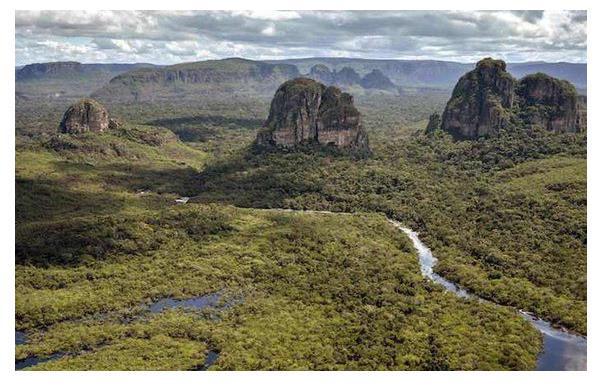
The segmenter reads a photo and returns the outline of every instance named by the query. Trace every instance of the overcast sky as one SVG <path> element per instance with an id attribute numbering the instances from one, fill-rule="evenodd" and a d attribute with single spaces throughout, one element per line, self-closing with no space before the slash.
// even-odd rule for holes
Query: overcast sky
<path id="1" fill-rule="evenodd" d="M 376 12 L 354 11 L 196 11 L 192 12 L 172 11 L 16 11 L 16 65 L 38 62 L 71 60 L 83 62 L 145 62 L 164 64 L 230 57 L 242 57 L 254 59 L 270 59 L 319 56 L 407 59 L 431 59 L 473 62 L 485 56 L 492 56 L 515 62 L 543 60 L 554 61 L 586 62 L 587 38 L 586 11 L 380 11 Z"/>

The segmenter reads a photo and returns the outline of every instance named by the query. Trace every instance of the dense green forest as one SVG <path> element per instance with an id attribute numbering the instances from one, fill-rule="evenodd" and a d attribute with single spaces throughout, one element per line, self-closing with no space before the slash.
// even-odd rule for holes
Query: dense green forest
<path id="1" fill-rule="evenodd" d="M 287 153 L 257 150 L 252 143 L 266 116 L 269 102 L 260 99 L 231 102 L 217 100 L 197 105 L 108 105 L 110 112 L 125 121 L 125 127 L 102 134 L 60 135 L 55 130 L 66 103 L 17 102 L 16 201 L 16 329 L 28 332 L 28 342 L 17 346 L 17 359 L 65 354 L 31 369 L 200 369 L 211 351 L 220 356 L 210 369 L 533 369 L 542 344 L 540 334 L 509 308 L 487 304 L 475 306 L 422 278 L 414 249 L 408 239 L 386 222 L 387 215 L 417 230 L 439 259 L 437 272 L 494 302 L 522 308 L 585 335 L 586 329 L 586 135 L 531 131 L 504 135 L 495 139 L 456 142 L 443 133 L 423 134 L 429 115 L 442 109 L 446 97 L 437 94 L 400 96 L 373 94 L 355 98 L 370 137 L 372 157 L 357 157 L 330 149 L 302 149 Z M 144 305 L 165 297 L 188 298 L 220 291 L 224 307 L 195 311 L 175 309 L 149 314 Z M 330 215 L 257 210 L 276 207 L 359 213 Z M 193 197 L 186 205 L 174 203 L 181 196 Z"/>

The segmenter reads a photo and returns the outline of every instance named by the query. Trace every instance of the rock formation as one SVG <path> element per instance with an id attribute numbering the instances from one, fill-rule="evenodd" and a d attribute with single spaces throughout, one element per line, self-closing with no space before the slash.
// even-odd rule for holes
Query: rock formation
<path id="1" fill-rule="evenodd" d="M 504 61 L 487 58 L 478 62 L 476 68 L 460 78 L 453 91 L 452 96 L 447 104 L 442 117 L 442 128 L 458 138 L 474 139 L 483 136 L 496 134 L 510 123 L 512 106 L 514 102 L 514 78 L 506 70 L 506 65 Z"/>
<path id="2" fill-rule="evenodd" d="M 427 125 L 425 129 L 426 134 L 427 133 L 432 133 L 436 131 L 438 129 L 440 129 L 441 123 L 441 117 L 438 113 L 434 113 L 430 115 L 428 124 Z"/>
<path id="3" fill-rule="evenodd" d="M 308 77 L 311 79 L 318 81 L 327 85 L 333 85 L 345 87 L 356 85 L 361 85 L 362 79 L 359 75 L 353 68 L 347 67 L 342 68 L 340 71 L 333 70 L 331 71 L 326 65 L 320 64 L 315 64 L 310 70 Z"/>
<path id="4" fill-rule="evenodd" d="M 123 127 L 123 123 L 117 119 L 113 118 L 110 118 L 109 121 L 108 128 L 111 129 L 118 129 L 122 127 Z"/>
<path id="5" fill-rule="evenodd" d="M 107 111 L 101 104 L 94 100 L 85 98 L 79 101 L 69 107 L 64 114 L 59 126 L 61 132 L 76 134 L 89 131 L 96 132 L 101 132 L 107 129 L 109 126 L 110 119 Z"/>
<path id="6" fill-rule="evenodd" d="M 334 85 L 342 87 L 359 86 L 366 89 L 397 90 L 397 86 L 386 76 L 380 70 L 374 69 L 363 77 L 360 77 L 358 73 L 352 68 L 348 67 L 344 67 L 339 71 L 331 71 L 326 65 L 320 64 L 315 64 L 310 70 L 308 77 L 327 85 Z"/>
<path id="7" fill-rule="evenodd" d="M 361 83 L 361 78 L 357 72 L 352 68 L 348 67 L 344 67 L 339 71 L 335 72 L 335 84 L 339 86 L 343 86 L 360 85 Z"/>
<path id="8" fill-rule="evenodd" d="M 318 81 L 327 85 L 331 85 L 335 84 L 335 74 L 325 65 L 321 64 L 317 64 L 311 67 L 308 77 L 312 79 Z"/>
<path id="9" fill-rule="evenodd" d="M 583 112 L 575 87 L 567 81 L 557 79 L 542 73 L 535 74 L 526 76 L 519 81 L 516 89 L 520 108 L 520 116 L 526 125 L 536 126 L 553 131 L 575 132 L 582 130 Z"/>
<path id="10" fill-rule="evenodd" d="M 477 63 L 476 68 L 461 77 L 456 85 L 443 113 L 441 128 L 460 139 L 474 139 L 485 136 L 495 136 L 502 129 L 510 130 L 522 127 L 539 127 L 552 131 L 573 132 L 583 130 L 585 125 L 584 108 L 580 103 L 575 88 L 569 82 L 557 79 L 541 73 L 526 76 L 518 82 L 506 71 L 506 65 L 504 61 L 485 58 Z"/>
<path id="11" fill-rule="evenodd" d="M 398 88 L 391 81 L 388 77 L 386 77 L 380 70 L 374 69 L 372 71 L 364 76 L 361 81 L 362 88 L 372 89 L 389 90 L 395 90 Z"/>
<path id="12" fill-rule="evenodd" d="M 264 127 L 257 136 L 257 145 L 291 147 L 304 144 L 334 145 L 343 148 L 348 148 L 365 152 L 369 152 L 368 138 L 363 128 L 359 111 L 355 108 L 352 96 L 332 86 L 328 87 L 311 79 L 305 78 L 298 78 L 283 83 L 276 92 L 272 101 L 269 115 Z"/>

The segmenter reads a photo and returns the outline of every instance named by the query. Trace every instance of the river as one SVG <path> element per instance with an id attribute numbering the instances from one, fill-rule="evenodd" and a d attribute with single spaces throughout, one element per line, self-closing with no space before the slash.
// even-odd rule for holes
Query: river
<path id="1" fill-rule="evenodd" d="M 544 347 L 538 358 L 537 365 L 537 370 L 546 371 L 573 370 L 587 370 L 587 339 L 583 337 L 552 326 L 550 323 L 519 309 L 518 313 L 543 334 Z M 474 299 L 480 302 L 487 301 L 470 293 L 434 272 L 433 268 L 437 261 L 430 250 L 419 238 L 417 233 L 403 226 L 397 221 L 389 220 L 389 222 L 405 233 L 411 240 L 418 253 L 421 270 L 423 276 L 442 286 L 446 289 L 463 298 Z"/>
<path id="2" fill-rule="evenodd" d="M 552 326 L 550 323 L 524 311 L 518 310 L 516 311 L 542 333 L 544 345 L 537 362 L 537 370 L 546 371 L 575 370 L 587 370 L 587 339 L 583 337 Z M 476 301 L 478 303 L 487 301 L 463 289 L 452 282 L 435 273 L 433 269 L 437 261 L 430 250 L 420 239 L 417 233 L 403 226 L 400 222 L 389 219 L 389 222 L 409 237 L 417 251 L 422 275 L 460 297 Z M 201 309 L 209 307 L 216 307 L 220 301 L 220 293 L 216 292 L 211 294 L 183 300 L 165 298 L 148 306 L 151 313 L 160 312 L 167 308 L 188 308 Z M 61 354 L 56 354 L 50 357 L 43 359 L 32 357 L 16 362 L 16 369 L 20 369 L 63 356 Z M 351 214 L 325 211 L 307 211 L 287 209 L 270 209 L 270 211 L 333 214 Z M 199 369 L 206 369 L 218 359 L 219 353 L 211 351 L 206 361 Z M 26 343 L 26 335 L 21 332 L 16 332 L 16 345 Z M 223 305 L 227 308 L 234 302 Z"/>

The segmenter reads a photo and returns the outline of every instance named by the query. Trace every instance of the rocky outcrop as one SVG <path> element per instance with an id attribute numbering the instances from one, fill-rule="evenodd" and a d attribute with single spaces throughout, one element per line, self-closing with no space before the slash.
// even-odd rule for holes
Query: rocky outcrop
<path id="1" fill-rule="evenodd" d="M 369 73 L 362 77 L 352 68 L 348 67 L 344 67 L 339 71 L 331 71 L 326 65 L 320 64 L 315 64 L 310 70 L 308 77 L 312 79 L 328 85 L 334 85 L 342 87 L 359 86 L 366 89 L 397 90 L 397 86 L 386 76 L 380 70 L 374 69 Z"/>
<path id="2" fill-rule="evenodd" d="M 447 104 L 442 117 L 442 128 L 458 138 L 474 139 L 483 136 L 496 134 L 510 123 L 512 114 L 511 112 L 514 101 L 514 90 L 515 84 L 514 79 L 506 70 L 506 65 L 504 61 L 487 58 L 478 62 L 476 68 L 460 78 L 453 91 L 452 96 Z"/>
<path id="3" fill-rule="evenodd" d="M 123 127 L 123 123 L 119 120 L 115 118 L 110 118 L 109 121 L 108 128 L 111 129 L 118 129 Z"/>
<path id="4" fill-rule="evenodd" d="M 264 126 L 257 136 L 257 144 L 261 146 L 269 146 L 292 147 L 305 144 L 332 145 L 339 147 L 368 152 L 369 150 L 368 138 L 361 122 L 361 115 L 354 105 L 352 96 L 333 86 L 327 87 L 323 84 L 307 78 L 299 78 L 283 83 L 276 92 L 272 101 L 268 118 Z"/>
<path id="5" fill-rule="evenodd" d="M 90 131 L 93 132 L 101 132 L 105 130 L 109 127 L 110 119 L 107 111 L 101 104 L 94 100 L 90 99 L 82 99 L 69 107 L 64 114 L 59 126 L 60 130 L 65 133 L 77 134 Z"/>
<path id="6" fill-rule="evenodd" d="M 576 132 L 584 129 L 583 108 L 579 100 L 575 87 L 567 81 L 557 79 L 542 73 L 535 74 L 526 76 L 519 81 L 516 89 L 520 111 L 520 118 L 526 125 L 537 126 L 552 131 Z"/>
<path id="7" fill-rule="evenodd" d="M 374 68 L 370 73 L 367 74 L 362 78 L 361 83 L 362 87 L 368 89 L 393 90 L 397 89 L 396 85 L 392 83 L 390 79 L 387 77 L 380 71 Z"/>
<path id="8" fill-rule="evenodd" d="M 431 133 L 435 132 L 436 130 L 440 129 L 441 125 L 441 117 L 438 113 L 434 113 L 430 115 L 428 124 L 427 125 L 425 129 L 425 132 L 430 134 Z"/>
<path id="9" fill-rule="evenodd" d="M 312 66 L 308 75 L 312 79 L 318 81 L 327 85 L 331 85 L 335 84 L 335 74 L 325 65 L 321 64 L 317 64 Z"/>
<path id="10" fill-rule="evenodd" d="M 475 139 L 481 137 L 495 136 L 503 129 L 509 130 L 527 127 L 539 127 L 550 131 L 573 132 L 584 129 L 585 120 L 584 107 L 580 104 L 576 90 L 569 82 L 557 79 L 541 73 L 526 76 L 518 82 L 507 72 L 504 61 L 487 58 L 478 62 L 475 69 L 462 76 L 456 85 L 443 113 L 441 128 L 460 139 Z"/>
<path id="11" fill-rule="evenodd" d="M 348 67 L 344 67 L 340 71 L 335 72 L 335 84 L 338 86 L 342 86 L 361 85 L 361 78 L 357 72 L 352 68 Z"/>
<path id="12" fill-rule="evenodd" d="M 334 85 L 343 87 L 347 87 L 357 85 L 361 85 L 362 79 L 358 73 L 352 68 L 348 67 L 344 67 L 339 71 L 333 70 L 331 71 L 326 65 L 320 64 L 315 64 L 310 70 L 308 77 L 312 79 L 328 85 Z"/>

